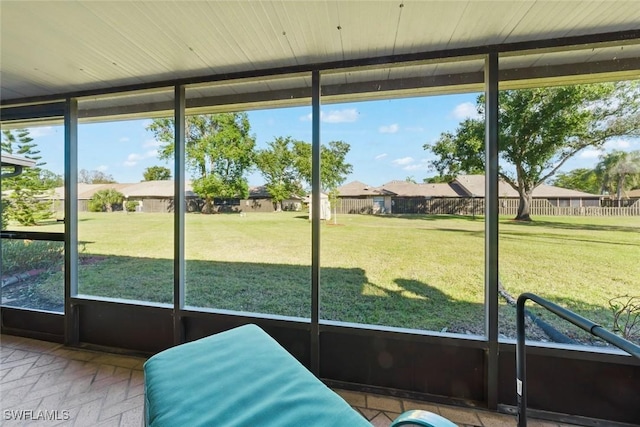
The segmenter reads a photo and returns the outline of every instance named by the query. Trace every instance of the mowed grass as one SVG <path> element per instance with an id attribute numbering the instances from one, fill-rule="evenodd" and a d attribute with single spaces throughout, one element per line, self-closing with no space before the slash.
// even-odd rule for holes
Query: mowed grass
<path id="1" fill-rule="evenodd" d="M 484 223 L 481 217 L 339 215 L 335 226 L 332 221 L 321 226 L 321 315 L 322 319 L 441 331 L 482 333 L 484 326 Z M 311 226 L 306 213 L 286 213 L 186 215 L 186 283 L 187 305 L 303 317 L 310 317 Z M 640 217 L 536 217 L 533 223 L 519 223 L 503 217 L 500 222 L 499 255 L 499 274 L 504 287 L 514 297 L 525 291 L 539 294 L 609 327 L 613 319 L 608 301 L 622 294 L 640 296 Z M 80 290 L 81 294 L 171 303 L 173 284 L 173 216 L 166 214 L 128 214 L 118 213 L 80 213 L 79 234 L 81 248 Z M 41 298 L 62 300 L 61 280 L 49 281 L 42 286 Z M 513 311 L 501 302 L 501 324 L 505 335 L 512 336 Z M 59 223 L 37 227 L 43 231 L 61 230 Z"/>

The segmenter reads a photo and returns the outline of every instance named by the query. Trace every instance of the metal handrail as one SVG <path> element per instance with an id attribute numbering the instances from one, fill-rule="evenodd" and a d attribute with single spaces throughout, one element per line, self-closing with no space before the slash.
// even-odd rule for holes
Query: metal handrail
<path id="1" fill-rule="evenodd" d="M 518 416 L 517 427 L 526 427 L 527 423 L 526 414 L 527 403 L 526 380 L 525 345 L 525 326 L 524 317 L 526 300 L 532 300 L 549 311 L 579 327 L 584 330 L 625 351 L 636 358 L 640 359 L 640 346 L 622 338 L 590 320 L 532 293 L 523 293 L 518 298 L 516 307 L 517 311 L 516 316 L 517 337 L 516 350 L 516 383 L 518 407 Z"/>

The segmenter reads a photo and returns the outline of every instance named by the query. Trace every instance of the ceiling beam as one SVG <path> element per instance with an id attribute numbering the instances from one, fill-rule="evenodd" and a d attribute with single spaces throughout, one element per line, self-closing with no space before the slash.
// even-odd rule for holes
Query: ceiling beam
<path id="1" fill-rule="evenodd" d="M 286 67 L 280 67 L 232 73 L 225 73 L 131 85 L 126 85 L 109 88 L 80 90 L 39 97 L 27 97 L 18 99 L 2 100 L 0 105 L 6 106 L 24 103 L 37 103 L 77 97 L 95 96 L 113 93 L 169 87 L 177 85 L 187 85 L 221 81 L 309 72 L 316 70 L 322 71 L 361 67 L 388 65 L 392 64 L 397 65 L 455 58 L 465 58 L 482 56 L 492 52 L 497 52 L 503 55 L 510 55 L 532 51 L 549 52 L 567 50 L 571 47 L 582 49 L 592 47 L 600 47 L 625 43 L 640 43 L 640 30 L 623 31 L 559 38 L 512 43 L 413 53 L 382 56 L 377 57 L 298 65 Z"/>
<path id="2" fill-rule="evenodd" d="M 448 94 L 466 92 L 481 92 L 484 84 L 483 71 L 453 74 L 369 81 L 328 85 L 322 87 L 323 104 L 365 100 Z M 640 69 L 640 58 L 628 58 L 619 60 L 500 70 L 500 89 L 525 88 L 618 80 L 637 77 Z M 280 90 L 191 98 L 186 100 L 186 107 L 189 114 L 207 113 L 310 105 L 311 93 L 309 86 Z M 86 107 L 79 111 L 79 117 L 83 122 L 145 117 L 158 117 L 170 115 L 173 107 L 173 100 L 97 108 Z"/>

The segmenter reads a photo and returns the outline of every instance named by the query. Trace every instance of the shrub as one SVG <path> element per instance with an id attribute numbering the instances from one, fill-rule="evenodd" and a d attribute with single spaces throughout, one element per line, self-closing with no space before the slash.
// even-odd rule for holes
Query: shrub
<path id="1" fill-rule="evenodd" d="M 6 229 L 6 228 L 8 224 L 8 219 L 6 209 L 7 208 L 9 203 L 5 200 L 4 199 L 0 199 L 0 210 L 1 228 L 2 230 Z"/>
<path id="2" fill-rule="evenodd" d="M 126 201 L 125 204 L 125 208 L 127 212 L 135 212 L 139 203 L 138 201 Z"/>
<path id="3" fill-rule="evenodd" d="M 91 212 L 103 212 L 105 207 L 104 207 L 103 203 L 99 200 L 90 199 L 88 202 L 88 210 Z"/>
<path id="4" fill-rule="evenodd" d="M 625 295 L 612 298 L 609 302 L 609 305 L 614 317 L 613 322 L 613 331 L 618 333 L 624 338 L 628 340 L 632 340 L 634 335 L 639 331 L 640 327 L 640 297 Z"/>
<path id="5" fill-rule="evenodd" d="M 97 191 L 89 201 L 88 207 L 91 212 L 101 212 L 105 211 L 109 212 L 113 211 L 113 206 L 117 204 L 121 204 L 124 199 L 124 195 L 116 190 L 112 188 L 108 188 L 103 190 Z"/>
<path id="6" fill-rule="evenodd" d="M 21 273 L 31 269 L 45 269 L 60 268 L 63 261 L 64 246 L 62 242 L 22 240 L 3 240 L 1 249 L 2 257 L 2 275 L 11 275 Z"/>

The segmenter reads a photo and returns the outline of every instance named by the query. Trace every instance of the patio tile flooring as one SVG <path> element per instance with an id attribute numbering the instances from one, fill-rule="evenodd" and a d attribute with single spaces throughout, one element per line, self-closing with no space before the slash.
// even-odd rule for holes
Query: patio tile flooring
<path id="1" fill-rule="evenodd" d="M 125 427 L 142 425 L 144 392 L 142 367 L 144 358 L 112 354 L 65 347 L 59 344 L 7 335 L 0 335 L 0 424 L 4 426 L 73 426 L 82 427 L 104 426 Z M 388 427 L 392 420 L 404 411 L 412 409 L 424 409 L 441 415 L 464 427 L 489 427 L 516 426 L 515 417 L 491 412 L 393 398 L 344 390 L 334 390 L 376 427 Z M 532 420 L 527 424 L 532 427 L 563 427 L 567 425 Z M 22 414 L 23 420 L 14 419 Z"/>

